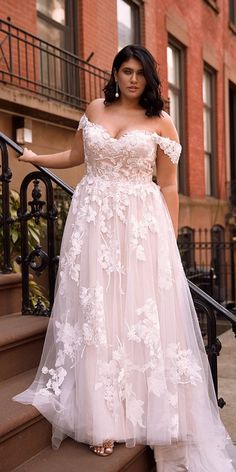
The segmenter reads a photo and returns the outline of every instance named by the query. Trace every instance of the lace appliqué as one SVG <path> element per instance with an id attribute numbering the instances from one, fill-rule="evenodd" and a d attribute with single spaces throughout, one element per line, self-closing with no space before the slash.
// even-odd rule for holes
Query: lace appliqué
<path id="1" fill-rule="evenodd" d="M 104 303 L 103 294 L 103 288 L 100 286 L 93 288 L 89 288 L 81 287 L 80 292 L 80 296 L 82 311 L 83 316 L 84 314 L 84 322 L 82 328 L 82 342 L 84 346 L 89 345 L 93 345 L 97 347 L 106 345 L 107 341 L 105 323 Z"/>
<path id="2" fill-rule="evenodd" d="M 110 411 L 115 420 L 117 420 L 119 416 L 119 409 L 123 407 L 121 403 L 125 401 L 126 409 L 126 417 L 134 426 L 137 424 L 142 427 L 144 427 L 142 417 L 144 413 L 143 406 L 144 402 L 142 400 L 138 400 L 132 386 L 131 375 L 139 367 L 135 367 L 129 360 L 127 356 L 123 345 L 119 341 L 119 345 L 117 349 L 113 351 L 112 358 L 108 363 L 100 360 L 98 362 L 99 369 L 98 370 L 98 380 L 95 386 L 95 391 L 103 387 L 104 397 L 108 410 Z"/>
<path id="3" fill-rule="evenodd" d="M 120 284 L 120 290 L 122 294 L 121 281 L 121 275 L 124 275 L 126 272 L 124 266 L 121 261 L 121 252 L 118 240 L 109 240 L 108 242 L 106 241 L 101 245 L 97 252 L 98 256 L 97 260 L 100 264 L 103 270 L 105 270 L 108 276 L 107 288 L 109 287 L 110 279 L 110 275 L 115 272 L 119 274 Z"/>
<path id="4" fill-rule="evenodd" d="M 165 290 L 167 291 L 172 289 L 173 287 L 173 276 L 172 271 L 171 256 L 170 256 L 168 243 L 167 241 L 160 238 L 159 237 L 158 244 L 160 245 L 159 252 L 158 264 L 157 279 L 157 286 L 159 290 Z"/>
<path id="5" fill-rule="evenodd" d="M 138 373 L 144 376 L 143 382 L 147 382 L 148 390 L 159 398 L 163 395 L 168 399 L 172 415 L 169 430 L 173 438 L 178 438 L 179 418 L 177 411 L 178 403 L 178 396 L 177 385 L 185 383 L 189 383 L 196 386 L 198 382 L 202 382 L 202 378 L 200 374 L 201 369 L 190 349 L 181 349 L 180 344 L 171 344 L 168 349 L 166 359 L 164 363 L 160 337 L 160 330 L 157 307 L 154 299 L 148 298 L 143 306 L 136 310 L 136 314 L 141 320 L 131 326 L 127 325 L 127 338 L 128 342 L 140 344 L 143 343 L 149 351 L 149 361 L 141 365 L 135 365 L 129 358 L 128 351 L 124 344 L 122 345 L 120 340 L 118 340 L 119 345 L 117 349 L 112 351 L 112 359 L 107 362 L 99 360 L 98 380 L 95 386 L 96 390 L 103 388 L 104 398 L 108 409 L 115 418 L 118 416 L 121 403 L 125 401 L 126 414 L 134 426 L 138 424 L 143 427 L 143 400 L 136 397 L 134 384 Z"/>
<path id="6" fill-rule="evenodd" d="M 151 357 L 157 356 L 160 348 L 160 330 L 158 318 L 158 313 L 156 304 L 152 298 L 148 298 L 144 306 L 136 310 L 136 316 L 142 319 L 135 324 L 128 326 L 128 330 L 127 335 L 129 341 L 133 341 L 139 343 L 142 341 L 149 349 L 149 353 Z"/>
<path id="7" fill-rule="evenodd" d="M 67 369 L 64 367 L 66 358 L 68 358 L 70 366 L 74 361 L 76 352 L 79 342 L 78 338 L 79 334 L 79 328 L 78 323 L 73 326 L 69 322 L 62 323 L 56 320 L 55 324 L 56 330 L 56 338 L 55 340 L 56 344 L 62 344 L 62 347 L 58 349 L 57 354 L 55 365 L 55 368 L 48 368 L 48 366 L 44 365 L 41 370 L 44 375 L 49 375 L 50 377 L 46 384 L 46 387 L 40 389 L 38 394 L 49 395 L 54 395 L 58 397 L 61 393 L 61 387 L 67 374 Z M 65 313 L 65 317 L 68 317 L 68 313 L 69 312 Z"/>
<path id="8" fill-rule="evenodd" d="M 84 114 L 80 121 L 80 129 L 83 128 L 84 143 L 85 151 L 85 160 L 87 168 L 87 174 L 96 176 L 111 182 L 122 181 L 131 182 L 151 182 L 156 155 L 156 151 L 154 143 L 152 139 L 152 133 L 137 130 L 129 131 L 125 133 L 117 139 L 113 138 L 104 127 L 98 124 L 90 122 Z"/>
<path id="9" fill-rule="evenodd" d="M 156 141 L 157 143 L 165 154 L 169 157 L 172 163 L 177 165 L 180 157 L 182 148 L 181 144 L 174 141 L 167 137 L 157 136 L 156 137 Z"/>
<path id="10" fill-rule="evenodd" d="M 180 144 L 170 138 L 161 136 L 154 132 L 146 130 L 132 130 L 125 132 L 118 138 L 113 138 L 103 126 L 89 121 L 86 115 L 82 115 L 78 129 L 83 129 L 89 144 L 95 146 L 93 150 L 96 151 L 98 158 L 103 160 L 105 164 L 104 170 L 109 171 L 109 165 L 108 156 L 111 155 L 110 162 L 112 163 L 113 173 L 120 173 L 120 179 L 122 176 L 131 179 L 133 175 L 144 179 L 145 175 L 152 173 L 157 150 L 149 148 L 149 144 L 153 142 L 158 145 L 170 159 L 173 164 L 177 164 L 181 153 L 182 147 Z M 87 161 L 90 161 L 90 151 L 88 148 Z M 104 144 L 107 148 L 107 153 L 102 152 Z M 123 159 L 128 159 L 127 164 L 129 165 L 124 166 Z M 116 163 L 116 155 L 117 151 L 120 158 Z M 92 131 L 92 140 L 90 141 L 89 131 Z M 125 166 L 129 173 L 125 173 Z M 114 179 L 114 175 L 109 177 Z"/>
<path id="11" fill-rule="evenodd" d="M 153 215 L 153 209 L 149 207 L 149 213 L 145 213 L 143 220 L 137 221 L 134 215 L 131 216 L 132 232 L 131 239 L 130 244 L 131 242 L 131 248 L 135 250 L 136 254 L 136 258 L 141 261 L 145 261 L 146 259 L 144 247 L 141 242 L 147 239 L 148 232 L 157 233 L 158 231 L 158 226 L 156 218 Z"/>
<path id="12" fill-rule="evenodd" d="M 191 349 L 181 349 L 180 343 L 169 345 L 167 351 L 168 367 L 168 373 L 170 381 L 174 384 L 184 384 L 189 383 L 193 385 L 197 385 L 197 382 L 202 382 L 202 378 L 200 374 L 201 368 L 197 363 Z"/>
<path id="13" fill-rule="evenodd" d="M 57 351 L 55 368 L 50 368 L 46 365 L 42 367 L 42 374 L 50 376 L 45 387 L 39 390 L 39 394 L 48 395 L 54 395 L 58 397 L 61 393 L 61 387 L 69 369 L 73 368 L 76 357 L 80 354 L 82 358 L 85 347 L 92 345 L 96 347 L 105 346 L 107 343 L 107 339 L 105 325 L 105 320 L 103 294 L 103 289 L 100 285 L 93 288 L 89 288 L 81 287 L 79 296 L 81 301 L 81 317 L 83 320 L 82 327 L 78 320 L 74 326 L 67 322 L 55 321 L 56 333 L 55 344 L 61 346 Z M 65 313 L 65 320 L 69 316 L 69 312 Z"/>

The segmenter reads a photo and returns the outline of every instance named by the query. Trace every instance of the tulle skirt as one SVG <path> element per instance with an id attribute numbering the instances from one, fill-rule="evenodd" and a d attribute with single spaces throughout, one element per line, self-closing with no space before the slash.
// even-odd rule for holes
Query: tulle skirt
<path id="1" fill-rule="evenodd" d="M 151 182 L 112 182 L 86 175 L 75 189 L 63 236 L 54 305 L 47 332 L 41 360 L 35 380 L 27 390 L 14 397 L 16 401 L 32 404 L 53 424 L 52 444 L 57 448 L 66 435 L 80 442 L 100 445 L 107 439 L 124 442 L 128 448 L 140 444 L 147 444 L 154 448 L 158 471 L 230 472 L 234 470 L 227 450 L 232 444 L 220 419 L 208 362 L 193 303 L 182 266 L 169 213 L 159 187 Z"/>

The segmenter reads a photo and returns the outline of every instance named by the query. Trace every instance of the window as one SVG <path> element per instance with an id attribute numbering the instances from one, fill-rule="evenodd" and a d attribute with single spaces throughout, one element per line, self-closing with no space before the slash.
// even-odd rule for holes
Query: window
<path id="1" fill-rule="evenodd" d="M 37 13 L 38 33 L 41 38 L 46 41 L 57 47 L 65 49 L 71 52 L 75 52 L 74 24 L 75 10 L 73 0 L 37 0 Z"/>
<path id="2" fill-rule="evenodd" d="M 236 0 L 229 0 L 229 19 L 230 23 L 231 23 L 236 26 Z"/>
<path id="3" fill-rule="evenodd" d="M 117 0 L 117 10 L 118 32 L 118 50 L 122 49 L 125 45 L 131 44 L 140 43 L 140 7 L 139 2 L 135 1 Z"/>
<path id="4" fill-rule="evenodd" d="M 178 132 L 183 149 L 178 168 L 178 185 L 180 193 L 186 194 L 186 187 L 184 149 L 184 118 L 183 114 L 184 106 L 184 67 L 184 48 L 179 43 L 170 40 L 167 50 L 168 87 L 169 112 Z"/>
<path id="5" fill-rule="evenodd" d="M 204 136 L 204 162 L 205 184 L 205 189 L 206 195 L 211 196 L 216 196 L 216 174 L 215 151 L 215 121 L 214 119 L 215 115 L 214 111 L 215 107 L 215 73 L 212 69 L 205 65 L 203 79 L 203 114 Z"/>
<path id="6" fill-rule="evenodd" d="M 39 52 L 39 56 L 41 78 L 41 82 L 48 88 L 55 90 L 51 92 L 53 98 L 53 92 L 58 97 L 57 91 L 62 90 L 70 95 L 75 94 L 76 84 L 75 74 L 70 62 L 66 57 L 66 54 L 55 48 L 63 49 L 72 53 L 76 53 L 75 28 L 74 19 L 76 18 L 75 5 L 74 0 L 37 0 L 37 18 L 38 34 L 42 41 Z"/>

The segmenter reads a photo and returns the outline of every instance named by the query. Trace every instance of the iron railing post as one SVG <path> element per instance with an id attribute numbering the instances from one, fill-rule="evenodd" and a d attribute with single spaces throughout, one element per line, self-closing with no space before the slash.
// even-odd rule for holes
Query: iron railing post
<path id="1" fill-rule="evenodd" d="M 0 181 L 2 182 L 2 215 L 0 215 L 0 223 L 2 227 L 3 233 L 3 260 L 2 273 L 8 273 L 12 272 L 11 257 L 11 241 L 10 226 L 12 223 L 10 212 L 10 197 L 9 184 L 12 177 L 12 173 L 9 167 L 8 162 L 8 152 L 6 143 L 0 139 L 0 143 L 2 166 L 2 173 L 0 177 Z"/>
<path id="2" fill-rule="evenodd" d="M 236 307 L 236 236 L 234 236 L 233 238 L 232 236 L 231 253 L 231 276 L 232 294 L 232 299 L 234 302 Z"/>

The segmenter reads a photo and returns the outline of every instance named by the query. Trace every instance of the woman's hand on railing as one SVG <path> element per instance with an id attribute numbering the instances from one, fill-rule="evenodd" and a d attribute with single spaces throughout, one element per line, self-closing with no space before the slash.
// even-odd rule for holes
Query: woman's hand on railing
<path id="1" fill-rule="evenodd" d="M 25 147 L 24 149 L 24 153 L 18 157 L 18 160 L 21 161 L 30 163 L 34 164 L 38 161 L 36 160 L 37 154 L 35 153 L 31 150 Z"/>
<path id="2" fill-rule="evenodd" d="M 22 155 L 18 158 L 20 162 L 21 161 L 31 163 L 37 166 L 41 166 L 49 168 L 60 169 L 69 168 L 77 166 L 84 162 L 84 149 L 82 135 L 81 130 L 76 132 L 72 145 L 72 149 L 67 150 L 57 153 L 45 155 L 37 154 L 25 147 Z"/>
<path id="3" fill-rule="evenodd" d="M 72 154 L 70 149 L 65 151 L 53 154 L 45 155 L 36 154 L 32 151 L 24 147 L 24 152 L 19 158 L 20 161 L 31 163 L 37 166 L 41 166 L 49 168 L 60 169 L 68 168 L 73 167 L 82 163 L 82 158 L 81 163 L 76 152 Z"/>

